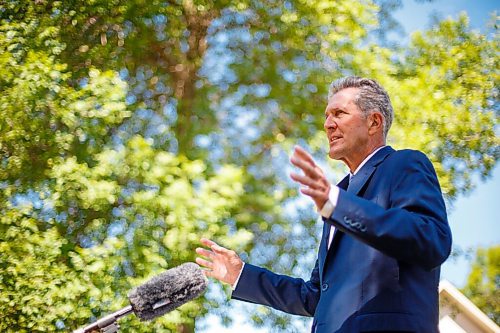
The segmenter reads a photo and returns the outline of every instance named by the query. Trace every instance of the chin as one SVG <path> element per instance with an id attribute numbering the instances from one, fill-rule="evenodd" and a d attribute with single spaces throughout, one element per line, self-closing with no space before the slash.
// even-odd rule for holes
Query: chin
<path id="1" fill-rule="evenodd" d="M 339 151 L 332 149 L 330 149 L 329 154 L 329 156 L 331 159 L 338 160 L 341 158 L 341 153 L 340 155 Z"/>

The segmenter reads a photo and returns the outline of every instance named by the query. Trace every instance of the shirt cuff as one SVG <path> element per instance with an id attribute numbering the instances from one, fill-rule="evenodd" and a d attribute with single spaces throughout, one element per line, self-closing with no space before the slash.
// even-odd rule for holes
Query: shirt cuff
<path id="1" fill-rule="evenodd" d="M 233 292 L 236 289 L 242 273 L 243 269 L 245 265 L 244 261 L 243 264 L 238 276 L 236 280 L 232 286 L 231 285 Z"/>
<path id="2" fill-rule="evenodd" d="M 332 215 L 335 208 L 337 206 L 339 194 L 339 188 L 336 186 L 332 186 L 329 193 L 329 198 L 323 206 L 321 210 L 320 211 L 321 216 L 325 218 L 329 218 Z"/>

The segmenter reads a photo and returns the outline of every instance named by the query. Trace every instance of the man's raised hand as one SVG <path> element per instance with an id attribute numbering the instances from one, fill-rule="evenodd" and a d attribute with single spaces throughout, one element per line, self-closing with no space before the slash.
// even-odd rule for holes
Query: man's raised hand
<path id="1" fill-rule="evenodd" d="M 312 198 L 320 211 L 328 199 L 331 185 L 330 184 L 323 172 L 315 163 L 312 157 L 309 153 L 299 146 L 295 146 L 293 154 L 290 159 L 291 163 L 303 171 L 303 176 L 296 173 L 291 173 L 290 176 L 294 181 L 302 185 L 300 192 Z"/>

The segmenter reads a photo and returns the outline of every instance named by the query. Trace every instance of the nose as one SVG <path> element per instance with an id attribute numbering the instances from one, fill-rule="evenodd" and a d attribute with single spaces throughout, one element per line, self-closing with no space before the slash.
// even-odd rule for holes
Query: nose
<path id="1" fill-rule="evenodd" d="M 337 127 L 337 123 L 335 121 L 333 116 L 332 115 L 328 115 L 325 120 L 324 125 L 325 130 L 330 129 L 335 129 Z"/>

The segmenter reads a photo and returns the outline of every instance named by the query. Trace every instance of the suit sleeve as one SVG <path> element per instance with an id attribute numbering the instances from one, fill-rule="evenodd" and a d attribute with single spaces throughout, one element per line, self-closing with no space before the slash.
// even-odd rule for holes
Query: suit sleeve
<path id="1" fill-rule="evenodd" d="M 270 306 L 278 310 L 297 315 L 309 316 L 313 316 L 320 296 L 319 283 L 319 273 L 318 262 L 317 260 L 310 279 L 307 282 L 302 279 L 276 274 L 266 269 L 249 264 L 245 264 L 238 284 L 231 297 L 234 299 Z"/>
<path id="2" fill-rule="evenodd" d="M 325 221 L 334 225 L 342 231 L 352 236 L 378 250 L 398 260 L 422 266 L 425 270 L 431 270 L 444 262 L 451 251 L 451 232 L 447 221 L 446 210 L 439 184 L 433 166 L 423 153 L 412 151 L 405 151 L 397 159 L 399 167 L 386 178 L 389 203 L 387 210 L 373 202 L 342 190 L 340 191 L 338 203 L 331 217 Z"/>

